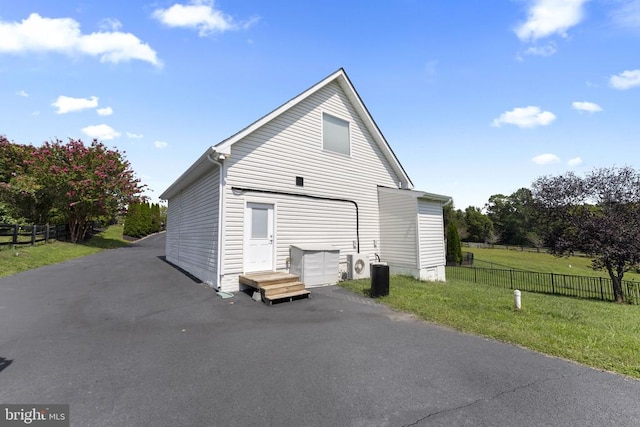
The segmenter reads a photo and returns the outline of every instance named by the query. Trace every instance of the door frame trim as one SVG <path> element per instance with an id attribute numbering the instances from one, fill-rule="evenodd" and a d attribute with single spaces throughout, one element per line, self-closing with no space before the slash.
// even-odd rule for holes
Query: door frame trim
<path id="1" fill-rule="evenodd" d="M 249 230 L 247 226 L 249 204 L 255 204 L 268 205 L 272 206 L 273 211 L 272 220 L 273 234 L 272 253 L 271 266 L 270 270 L 264 270 L 267 271 L 276 271 L 277 245 L 277 201 L 273 199 L 260 199 L 251 197 L 244 199 L 243 226 L 243 250 L 242 254 L 243 262 L 243 273 L 247 273 L 246 255 L 248 247 L 249 234 Z"/>

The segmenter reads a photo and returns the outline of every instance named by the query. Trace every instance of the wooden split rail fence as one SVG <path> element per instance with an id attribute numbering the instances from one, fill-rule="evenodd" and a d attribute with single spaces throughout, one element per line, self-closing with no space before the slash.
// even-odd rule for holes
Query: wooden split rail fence
<path id="1" fill-rule="evenodd" d="M 65 240 L 68 236 L 66 225 L 50 226 L 52 225 L 28 225 L 0 224 L 0 246 L 11 245 L 33 245 L 38 242 L 47 242 L 52 239 L 59 240 Z"/>

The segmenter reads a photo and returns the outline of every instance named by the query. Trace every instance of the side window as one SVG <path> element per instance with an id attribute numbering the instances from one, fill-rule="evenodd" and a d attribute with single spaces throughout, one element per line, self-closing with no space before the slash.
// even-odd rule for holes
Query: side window
<path id="1" fill-rule="evenodd" d="M 349 122 L 325 113 L 322 114 L 323 122 L 323 149 L 329 151 L 343 154 L 350 155 L 350 137 Z"/>

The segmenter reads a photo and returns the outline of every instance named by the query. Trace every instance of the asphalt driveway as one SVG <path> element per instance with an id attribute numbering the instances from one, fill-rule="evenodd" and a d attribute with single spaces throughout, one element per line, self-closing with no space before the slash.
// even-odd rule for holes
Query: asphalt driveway
<path id="1" fill-rule="evenodd" d="M 0 403 L 37 404 L 70 404 L 71 425 L 84 426 L 403 426 L 451 425 L 518 426 L 604 426 L 640 424 L 640 382 L 494 341 L 459 333 L 402 315 L 336 287 L 313 289 L 313 298 L 269 307 L 239 292 L 233 299 L 220 299 L 214 292 L 163 261 L 165 236 L 159 235 L 126 247 L 0 279 Z"/>

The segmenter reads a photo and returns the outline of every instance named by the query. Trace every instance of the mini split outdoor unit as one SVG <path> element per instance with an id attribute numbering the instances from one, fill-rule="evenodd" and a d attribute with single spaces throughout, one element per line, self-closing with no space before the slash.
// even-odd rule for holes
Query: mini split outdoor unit
<path id="1" fill-rule="evenodd" d="M 367 256 L 363 254 L 347 254 L 347 279 L 362 279 L 370 277 L 370 272 L 369 261 Z"/>

